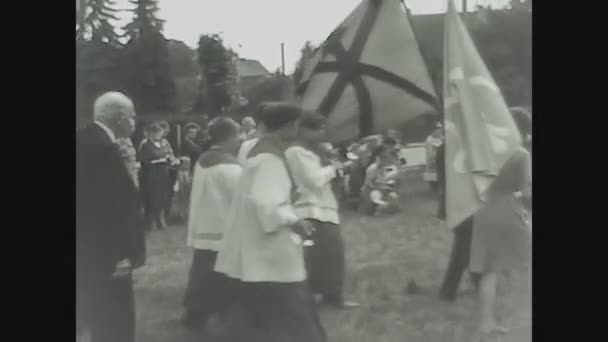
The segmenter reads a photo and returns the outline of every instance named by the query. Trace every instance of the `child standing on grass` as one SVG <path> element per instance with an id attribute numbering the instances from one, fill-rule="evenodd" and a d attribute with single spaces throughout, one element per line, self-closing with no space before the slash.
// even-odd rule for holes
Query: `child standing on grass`
<path id="1" fill-rule="evenodd" d="M 326 119 L 323 115 L 316 113 L 307 113 L 302 116 L 299 125 L 299 139 L 287 149 L 285 153 L 289 165 L 293 172 L 294 181 L 300 194 L 294 205 L 296 214 L 300 217 L 308 219 L 316 229 L 312 234 L 311 238 L 314 244 L 305 249 L 305 253 L 309 282 L 313 292 L 322 295 L 323 302 L 331 306 L 344 309 L 358 307 L 358 303 L 345 300 L 343 293 L 345 270 L 345 259 L 344 242 L 341 231 L 337 199 L 332 188 L 332 181 L 338 177 L 340 169 L 348 165 L 328 159 L 329 150 L 319 146 L 328 138 L 325 131 Z"/>
<path id="2" fill-rule="evenodd" d="M 184 323 L 188 329 L 197 330 L 204 327 L 211 315 L 218 313 L 223 309 L 225 285 L 223 276 L 213 270 L 223 236 L 224 223 L 236 192 L 241 172 L 241 167 L 236 158 L 236 154 L 239 144 L 239 126 L 236 122 L 228 118 L 220 117 L 211 121 L 209 127 L 209 133 L 212 145 L 209 150 L 203 153 L 195 166 L 190 200 L 190 208 L 188 222 L 188 245 L 194 248 L 194 254 L 184 301 L 186 311 L 184 319 Z"/>
<path id="3" fill-rule="evenodd" d="M 187 220 L 189 208 L 190 196 L 192 184 L 191 164 L 191 159 L 188 157 L 180 157 L 179 160 L 180 161 L 178 170 L 177 181 L 174 187 L 175 196 L 174 201 L 174 215 L 181 221 Z"/>

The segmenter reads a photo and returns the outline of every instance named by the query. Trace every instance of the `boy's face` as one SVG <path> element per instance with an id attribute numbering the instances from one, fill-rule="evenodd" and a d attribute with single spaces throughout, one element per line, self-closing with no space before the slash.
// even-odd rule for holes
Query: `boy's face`
<path id="1" fill-rule="evenodd" d="M 190 140 L 192 140 L 196 138 L 197 134 L 198 133 L 196 129 L 192 128 L 190 129 L 189 129 L 186 135 L 186 138 Z"/>

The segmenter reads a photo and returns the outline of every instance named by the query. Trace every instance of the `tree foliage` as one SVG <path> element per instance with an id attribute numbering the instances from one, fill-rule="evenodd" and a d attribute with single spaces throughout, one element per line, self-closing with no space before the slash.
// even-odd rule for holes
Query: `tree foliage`
<path id="1" fill-rule="evenodd" d="M 124 27 L 129 41 L 124 51 L 123 61 L 125 80 L 129 95 L 134 99 L 138 110 L 141 114 L 170 111 L 175 108 L 174 98 L 175 92 L 175 85 L 171 73 L 167 41 L 162 33 L 163 20 L 157 18 L 158 6 L 158 0 L 131 0 L 130 2 L 137 6 L 133 9 L 134 15 L 133 20 Z"/>
<path id="2" fill-rule="evenodd" d="M 506 100 L 511 105 L 521 105 L 531 103 L 532 62 L 532 32 L 531 1 L 512 0 L 507 8 L 502 10 L 493 10 L 489 8 L 478 8 L 477 13 L 469 24 L 474 38 L 482 57 L 502 90 Z"/>
<path id="3" fill-rule="evenodd" d="M 163 32 L 164 21 L 158 17 L 159 6 L 158 5 L 158 0 L 129 0 L 129 2 L 136 7 L 133 10 L 134 16 L 132 21 L 124 27 L 125 35 L 131 39 L 147 32 Z"/>
<path id="4" fill-rule="evenodd" d="M 215 34 L 203 35 L 200 37 L 197 51 L 199 64 L 202 71 L 201 84 L 201 93 L 204 95 L 199 99 L 198 104 L 199 109 L 205 108 L 212 117 L 224 112 L 232 103 L 234 96 L 234 54 L 226 48 L 220 35 Z"/>
<path id="5" fill-rule="evenodd" d="M 116 0 L 88 0 L 83 2 L 85 6 L 84 8 L 80 8 L 80 18 L 85 22 L 81 23 L 82 27 L 78 27 L 77 36 L 80 39 L 89 39 L 95 41 L 119 45 L 119 36 L 116 32 L 112 23 L 112 22 L 117 20 Z"/>
<path id="6" fill-rule="evenodd" d="M 246 107 L 246 111 L 252 112 L 261 103 L 267 101 L 280 101 L 285 99 L 285 88 L 288 82 L 293 82 L 290 78 L 283 76 L 280 72 L 276 72 L 272 76 L 265 79 L 260 82 L 253 87 L 251 87 L 244 92 L 243 96 L 248 99 L 249 103 Z"/>

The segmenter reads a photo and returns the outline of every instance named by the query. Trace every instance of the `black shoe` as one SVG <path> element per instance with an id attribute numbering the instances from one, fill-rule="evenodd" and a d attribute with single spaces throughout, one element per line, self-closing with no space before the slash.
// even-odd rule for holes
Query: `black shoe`
<path id="1" fill-rule="evenodd" d="M 324 297 L 323 303 L 334 308 L 347 310 L 345 309 L 352 309 L 357 308 L 361 306 L 361 304 L 357 302 L 345 300 L 341 300 L 325 299 Z"/>

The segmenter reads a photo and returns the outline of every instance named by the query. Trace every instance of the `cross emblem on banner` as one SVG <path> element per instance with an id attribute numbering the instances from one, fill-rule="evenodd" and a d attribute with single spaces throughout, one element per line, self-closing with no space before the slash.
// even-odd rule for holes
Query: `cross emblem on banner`
<path id="1" fill-rule="evenodd" d="M 318 63 L 307 81 L 300 84 L 296 90 L 297 95 L 304 95 L 313 76 L 322 73 L 339 73 L 321 102 L 318 109 L 321 114 L 328 116 L 335 108 L 340 98 L 349 84 L 353 87 L 359 108 L 359 132 L 362 137 L 373 133 L 374 126 L 372 100 L 370 93 L 363 80 L 363 75 L 387 83 L 408 93 L 435 108 L 439 109 L 436 98 L 410 81 L 384 69 L 377 66 L 361 62 L 360 59 L 371 32 L 377 20 L 380 7 L 381 0 L 369 0 L 369 5 L 357 30 L 350 49 L 346 50 L 341 41 L 346 29 L 345 27 L 339 27 L 330 35 L 322 49 L 323 57 L 330 55 L 335 57 L 335 61 Z"/>

